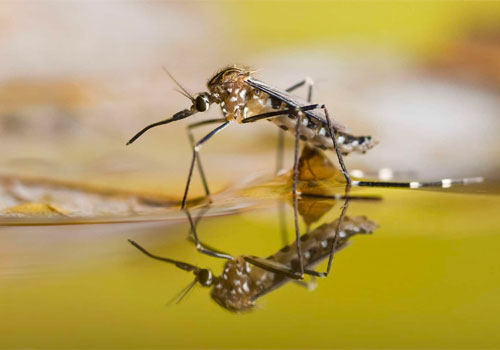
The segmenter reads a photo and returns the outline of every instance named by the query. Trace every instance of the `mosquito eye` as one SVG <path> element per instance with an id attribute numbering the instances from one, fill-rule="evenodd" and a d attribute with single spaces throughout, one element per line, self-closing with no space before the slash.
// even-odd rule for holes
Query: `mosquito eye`
<path id="1" fill-rule="evenodd" d="M 200 95 L 196 97 L 195 102 L 195 106 L 197 111 L 202 112 L 206 111 L 208 109 L 209 105 L 209 103 L 207 99 L 203 96 Z"/>
<path id="2" fill-rule="evenodd" d="M 211 271 L 207 269 L 203 269 L 199 272 L 198 277 L 198 279 L 201 285 L 202 284 L 204 286 L 210 286 L 212 283 L 213 277 Z"/>

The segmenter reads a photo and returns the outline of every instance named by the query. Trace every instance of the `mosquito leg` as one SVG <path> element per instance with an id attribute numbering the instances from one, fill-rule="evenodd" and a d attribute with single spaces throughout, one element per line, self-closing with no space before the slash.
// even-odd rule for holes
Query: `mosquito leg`
<path id="1" fill-rule="evenodd" d="M 187 216 L 189 221 L 194 238 L 197 250 L 202 253 L 213 257 L 226 259 L 231 260 L 233 260 L 233 257 L 231 255 L 218 251 L 209 248 L 201 243 L 198 238 L 196 227 L 195 223 L 188 209 L 186 208 L 184 209 L 183 209 Z"/>
<path id="2" fill-rule="evenodd" d="M 293 170 L 293 190 L 294 212 L 294 219 L 296 235 L 297 252 L 298 256 L 299 266 L 299 270 L 302 278 L 303 278 L 304 272 L 300 235 L 299 219 L 298 210 L 298 175 L 299 155 L 300 137 L 300 133 L 301 121 L 303 113 L 298 111 L 297 116 L 295 143 L 294 165 Z"/>
<path id="3" fill-rule="evenodd" d="M 283 170 L 284 148 L 285 131 L 280 129 L 279 128 L 278 135 L 277 159 L 276 168 L 276 173 L 279 174 Z M 310 103 L 312 98 L 312 91 L 314 83 L 311 78 L 308 77 L 285 90 L 288 92 L 291 92 L 305 85 L 308 87 L 307 103 Z"/>
<path id="4" fill-rule="evenodd" d="M 285 90 L 288 92 L 292 92 L 297 89 L 305 85 L 307 86 L 308 90 L 307 101 L 310 102 L 312 98 L 312 90 L 314 85 L 314 81 L 309 77 L 306 77 L 306 78 Z"/>
<path id="5" fill-rule="evenodd" d="M 332 125 L 328 112 L 326 108 L 323 104 L 315 104 L 293 109 L 287 109 L 279 111 L 265 113 L 257 115 L 244 119 L 242 123 L 248 123 L 257 121 L 263 119 L 268 119 L 279 116 L 299 111 L 305 111 L 317 109 L 323 109 L 326 117 L 327 123 L 329 129 L 340 166 L 347 183 L 346 188 L 346 192 L 351 188 L 352 181 L 343 160 L 343 158 L 337 143 L 336 134 L 335 130 Z M 297 147 L 296 152 L 297 154 Z"/>
<path id="6" fill-rule="evenodd" d="M 225 128 L 230 124 L 230 121 L 226 121 L 213 130 L 204 137 L 201 140 L 197 142 L 193 148 L 193 155 L 191 163 L 187 181 L 185 191 L 182 202 L 181 209 L 185 209 L 186 205 L 187 197 L 190 184 L 192 177 L 195 162 L 197 158 L 199 151 L 203 144 L 213 136 Z"/>
<path id="7" fill-rule="evenodd" d="M 215 119 L 211 119 L 191 124 L 187 126 L 188 137 L 191 145 L 194 149 L 195 144 L 194 135 L 193 137 L 192 129 L 202 126 L 210 124 L 218 123 L 222 123 L 227 120 L 224 118 L 219 118 Z M 198 155 L 197 162 L 198 168 L 200 175 L 204 188 L 206 195 L 210 201 L 210 192 L 200 157 Z"/>
<path id="8" fill-rule="evenodd" d="M 335 130 L 332 126 L 328 111 L 325 107 L 324 111 L 328 127 L 330 131 L 331 136 L 333 143 L 342 172 L 345 178 L 347 183 L 346 187 L 346 191 L 348 191 L 349 190 L 352 183 L 352 181 L 345 165 L 343 159 L 342 155 L 338 146 L 336 134 Z"/>

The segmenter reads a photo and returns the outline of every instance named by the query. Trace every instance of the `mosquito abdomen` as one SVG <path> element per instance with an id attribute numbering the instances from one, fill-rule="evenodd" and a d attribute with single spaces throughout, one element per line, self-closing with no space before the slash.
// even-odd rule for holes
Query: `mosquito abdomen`
<path id="1" fill-rule="evenodd" d="M 330 253 L 335 240 L 335 235 L 338 223 L 338 219 L 333 222 L 324 224 L 312 231 L 301 236 L 302 253 L 304 265 L 308 268 L 315 265 Z M 337 241 L 337 245 L 336 250 L 340 249 L 347 241 L 351 236 L 356 234 L 371 233 L 377 228 L 377 224 L 363 216 L 350 218 L 346 216 L 339 228 L 339 237 Z M 294 267 L 298 262 L 297 245 L 296 242 L 284 247 L 278 252 L 267 258 L 283 265 Z"/>

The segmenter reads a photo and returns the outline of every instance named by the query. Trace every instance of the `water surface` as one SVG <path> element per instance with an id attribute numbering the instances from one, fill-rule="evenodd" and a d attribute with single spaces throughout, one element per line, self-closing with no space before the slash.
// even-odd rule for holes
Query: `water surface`
<path id="1" fill-rule="evenodd" d="M 498 327 L 500 320 L 500 260 L 497 255 L 500 244 L 500 197 L 491 194 L 367 189 L 355 194 L 381 194 L 382 201 L 351 201 L 347 214 L 351 217 L 363 215 L 379 224 L 374 234 L 354 236 L 349 246 L 336 254 L 332 273 L 327 279 L 317 279 L 317 288 L 312 291 L 295 283 L 288 283 L 258 300 L 255 308 L 250 312 L 236 313 L 225 310 L 212 300 L 208 289 L 197 286 L 178 304 L 165 304 L 194 279 L 192 275 L 173 266 L 149 259 L 128 244 L 127 239 L 132 238 L 157 254 L 212 269 L 215 275 L 221 273 L 224 261 L 200 254 L 187 239 L 188 223 L 186 219 L 131 223 L 114 223 L 87 225 L 30 226 L 2 227 L 0 231 L 0 305 L 2 310 L 0 346 L 11 348 L 64 348 L 78 346 L 84 348 L 226 347 L 298 348 L 309 347 L 404 347 L 495 348 L 500 346 Z M 276 201 L 267 201 L 261 205 L 234 215 L 202 218 L 198 226 L 200 238 L 211 245 L 234 255 L 249 254 L 266 257 L 283 248 Z M 339 217 L 341 202 L 332 207 L 312 228 Z M 287 225 L 290 243 L 294 241 L 292 207 L 286 203 Z M 325 261 L 317 269 L 325 270 Z"/>

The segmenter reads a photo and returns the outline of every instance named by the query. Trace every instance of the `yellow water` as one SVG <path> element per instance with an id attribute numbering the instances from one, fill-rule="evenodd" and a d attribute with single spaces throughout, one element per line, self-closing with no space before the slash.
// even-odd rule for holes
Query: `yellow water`
<path id="1" fill-rule="evenodd" d="M 365 215 L 381 226 L 371 235 L 353 237 L 351 246 L 336 254 L 332 276 L 318 280 L 317 290 L 311 291 L 294 283 L 289 283 L 258 300 L 256 309 L 247 313 L 237 314 L 227 311 L 210 299 L 209 290 L 198 286 L 179 304 L 165 304 L 193 279 L 192 275 L 173 266 L 149 259 L 128 244 L 127 239 L 132 238 L 157 254 L 211 268 L 216 275 L 221 273 L 224 261 L 199 254 L 186 237 L 188 227 L 187 220 L 146 223 L 12 227 L 0 227 L 0 309 L 0 347 L 5 348 L 189 348 L 206 347 L 239 348 L 331 348 L 387 348 L 400 347 L 423 348 L 500 348 L 500 261 L 498 253 L 500 245 L 500 196 L 487 194 L 369 189 L 355 194 L 380 194 L 384 200 L 377 202 L 351 201 L 347 216 Z M 252 254 L 265 257 L 280 249 L 282 245 L 275 202 L 269 202 L 237 215 L 203 218 L 199 225 L 200 238 L 211 245 L 235 255 Z M 341 212 L 338 202 L 319 222 L 331 222 Z M 291 208 L 288 204 L 287 223 L 291 242 L 293 220 Z M 324 270 L 324 262 L 317 269 Z"/>

